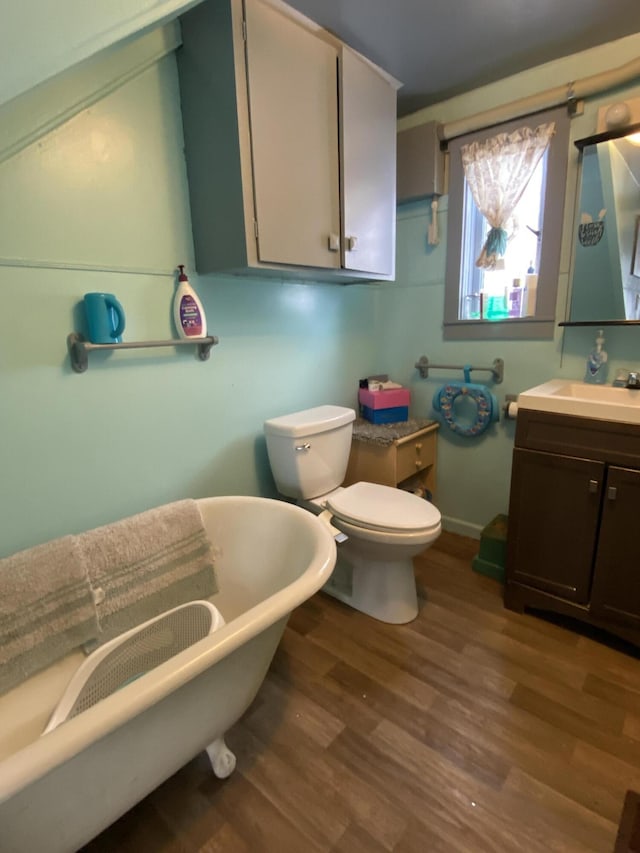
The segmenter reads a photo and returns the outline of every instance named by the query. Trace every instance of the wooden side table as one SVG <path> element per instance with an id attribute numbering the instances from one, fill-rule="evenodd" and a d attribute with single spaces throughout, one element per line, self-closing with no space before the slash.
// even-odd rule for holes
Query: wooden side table
<path id="1" fill-rule="evenodd" d="M 356 482 L 365 481 L 411 490 L 424 489 L 435 499 L 436 481 L 436 442 L 439 423 L 435 421 L 411 421 L 406 424 L 395 424 L 375 425 L 359 419 L 355 422 L 350 456 L 344 485 L 350 485 Z"/>

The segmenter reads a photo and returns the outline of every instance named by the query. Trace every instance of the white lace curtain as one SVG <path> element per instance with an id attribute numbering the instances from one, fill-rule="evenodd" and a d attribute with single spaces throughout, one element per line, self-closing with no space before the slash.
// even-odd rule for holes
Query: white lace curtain
<path id="1" fill-rule="evenodd" d="M 508 235 L 506 226 L 534 171 L 545 151 L 555 130 L 555 123 L 551 122 L 534 128 L 522 127 L 510 133 L 501 133 L 483 142 L 474 142 L 461 147 L 462 161 L 466 179 L 472 193 L 475 204 L 488 221 L 491 228 L 476 263 L 478 267 L 489 269 L 499 268 L 507 247 Z"/>

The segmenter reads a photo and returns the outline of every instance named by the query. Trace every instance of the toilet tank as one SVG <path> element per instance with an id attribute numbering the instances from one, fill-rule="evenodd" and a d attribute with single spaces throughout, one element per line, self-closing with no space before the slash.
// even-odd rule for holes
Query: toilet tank
<path id="1" fill-rule="evenodd" d="M 333 405 L 324 405 L 268 420 L 264 424 L 264 429 L 270 466 L 279 492 L 283 495 L 295 498 L 311 499 L 327 493 L 341 485 L 344 479 L 348 463 L 355 410 Z"/>

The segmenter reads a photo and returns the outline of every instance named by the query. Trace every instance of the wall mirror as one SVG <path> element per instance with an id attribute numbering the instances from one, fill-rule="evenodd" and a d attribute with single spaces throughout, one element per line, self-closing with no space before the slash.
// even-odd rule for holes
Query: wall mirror
<path id="1" fill-rule="evenodd" d="M 640 321 L 640 134 L 635 126 L 619 132 L 607 132 L 575 143 L 581 151 L 581 179 L 575 227 L 575 243 L 571 298 L 568 322 L 560 325 L 583 324 L 619 324 Z M 638 140 L 628 135 L 633 131 Z"/>

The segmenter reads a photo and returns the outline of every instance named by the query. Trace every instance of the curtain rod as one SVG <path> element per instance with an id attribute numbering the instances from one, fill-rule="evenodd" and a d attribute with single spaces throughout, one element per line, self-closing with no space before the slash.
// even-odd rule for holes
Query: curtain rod
<path id="1" fill-rule="evenodd" d="M 455 121 L 441 125 L 439 136 L 445 142 L 467 133 L 487 128 L 499 123 L 565 104 L 570 105 L 583 98 L 599 94 L 640 76 L 640 57 L 616 68 L 595 74 L 577 81 L 567 83 L 528 97 Z"/>

